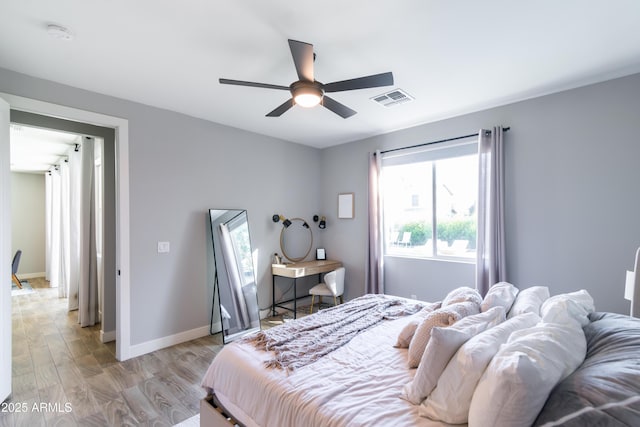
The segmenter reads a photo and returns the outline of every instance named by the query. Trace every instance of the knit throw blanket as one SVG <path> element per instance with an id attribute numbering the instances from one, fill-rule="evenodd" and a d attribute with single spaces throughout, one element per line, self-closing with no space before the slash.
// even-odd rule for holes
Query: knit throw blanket
<path id="1" fill-rule="evenodd" d="M 412 303 L 405 300 L 385 295 L 372 294 L 357 298 L 346 303 L 323 310 L 313 314 L 258 333 L 242 340 L 252 343 L 259 349 L 274 352 L 274 358 L 264 362 L 266 367 L 291 370 L 305 366 L 346 344 L 359 333 L 368 329 L 382 321 L 416 313 L 424 306 L 419 303 Z"/>

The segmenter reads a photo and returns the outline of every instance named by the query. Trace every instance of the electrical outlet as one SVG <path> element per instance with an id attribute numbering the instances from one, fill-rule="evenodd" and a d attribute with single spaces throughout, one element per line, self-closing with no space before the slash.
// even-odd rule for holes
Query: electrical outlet
<path id="1" fill-rule="evenodd" d="M 160 253 L 169 253 L 170 251 L 170 243 L 168 242 L 158 242 L 157 245 L 157 252 Z"/>
<path id="2" fill-rule="evenodd" d="M 413 294 L 409 297 L 412 299 L 417 299 L 417 296 L 414 294 Z"/>

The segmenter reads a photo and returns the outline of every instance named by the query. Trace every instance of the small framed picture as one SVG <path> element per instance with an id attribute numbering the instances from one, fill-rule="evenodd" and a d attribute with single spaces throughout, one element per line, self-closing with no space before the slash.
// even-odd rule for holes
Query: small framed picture
<path id="1" fill-rule="evenodd" d="M 354 219 L 354 214 L 355 200 L 354 193 L 340 193 L 338 196 L 338 219 Z"/>
<path id="2" fill-rule="evenodd" d="M 325 249 L 323 248 L 317 248 L 316 253 L 316 259 L 319 260 L 326 260 L 326 256 Z"/>

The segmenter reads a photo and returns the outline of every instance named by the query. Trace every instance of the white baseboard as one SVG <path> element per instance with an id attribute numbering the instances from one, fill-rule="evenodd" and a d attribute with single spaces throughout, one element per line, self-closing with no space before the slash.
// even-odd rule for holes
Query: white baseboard
<path id="1" fill-rule="evenodd" d="M 45 277 L 46 272 L 38 272 L 34 273 L 17 273 L 17 276 L 21 279 L 31 279 L 36 278 Z"/>
<path id="2" fill-rule="evenodd" d="M 139 356 L 164 348 L 179 344 L 184 342 L 189 341 L 209 335 L 210 325 L 200 327 L 169 336 L 156 339 L 139 344 L 133 345 L 130 346 L 130 352 L 129 357 L 131 358 Z M 219 329 L 219 325 L 214 325 L 214 331 L 216 327 Z"/>
<path id="3" fill-rule="evenodd" d="M 106 332 L 102 330 L 100 332 L 100 339 L 102 343 L 104 343 L 111 342 L 116 340 L 116 330 L 108 331 Z"/>

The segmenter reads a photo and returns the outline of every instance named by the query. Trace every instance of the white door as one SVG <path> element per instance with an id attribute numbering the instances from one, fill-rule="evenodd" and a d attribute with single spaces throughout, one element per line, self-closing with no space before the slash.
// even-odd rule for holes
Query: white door
<path id="1" fill-rule="evenodd" d="M 0 288 L 0 402 L 4 401 L 11 393 L 11 355 L 11 289 L 10 285 L 12 256 L 11 251 L 11 234 L 10 159 L 9 128 L 9 105 L 4 99 L 0 98 L 0 277 L 2 278 Z"/>

